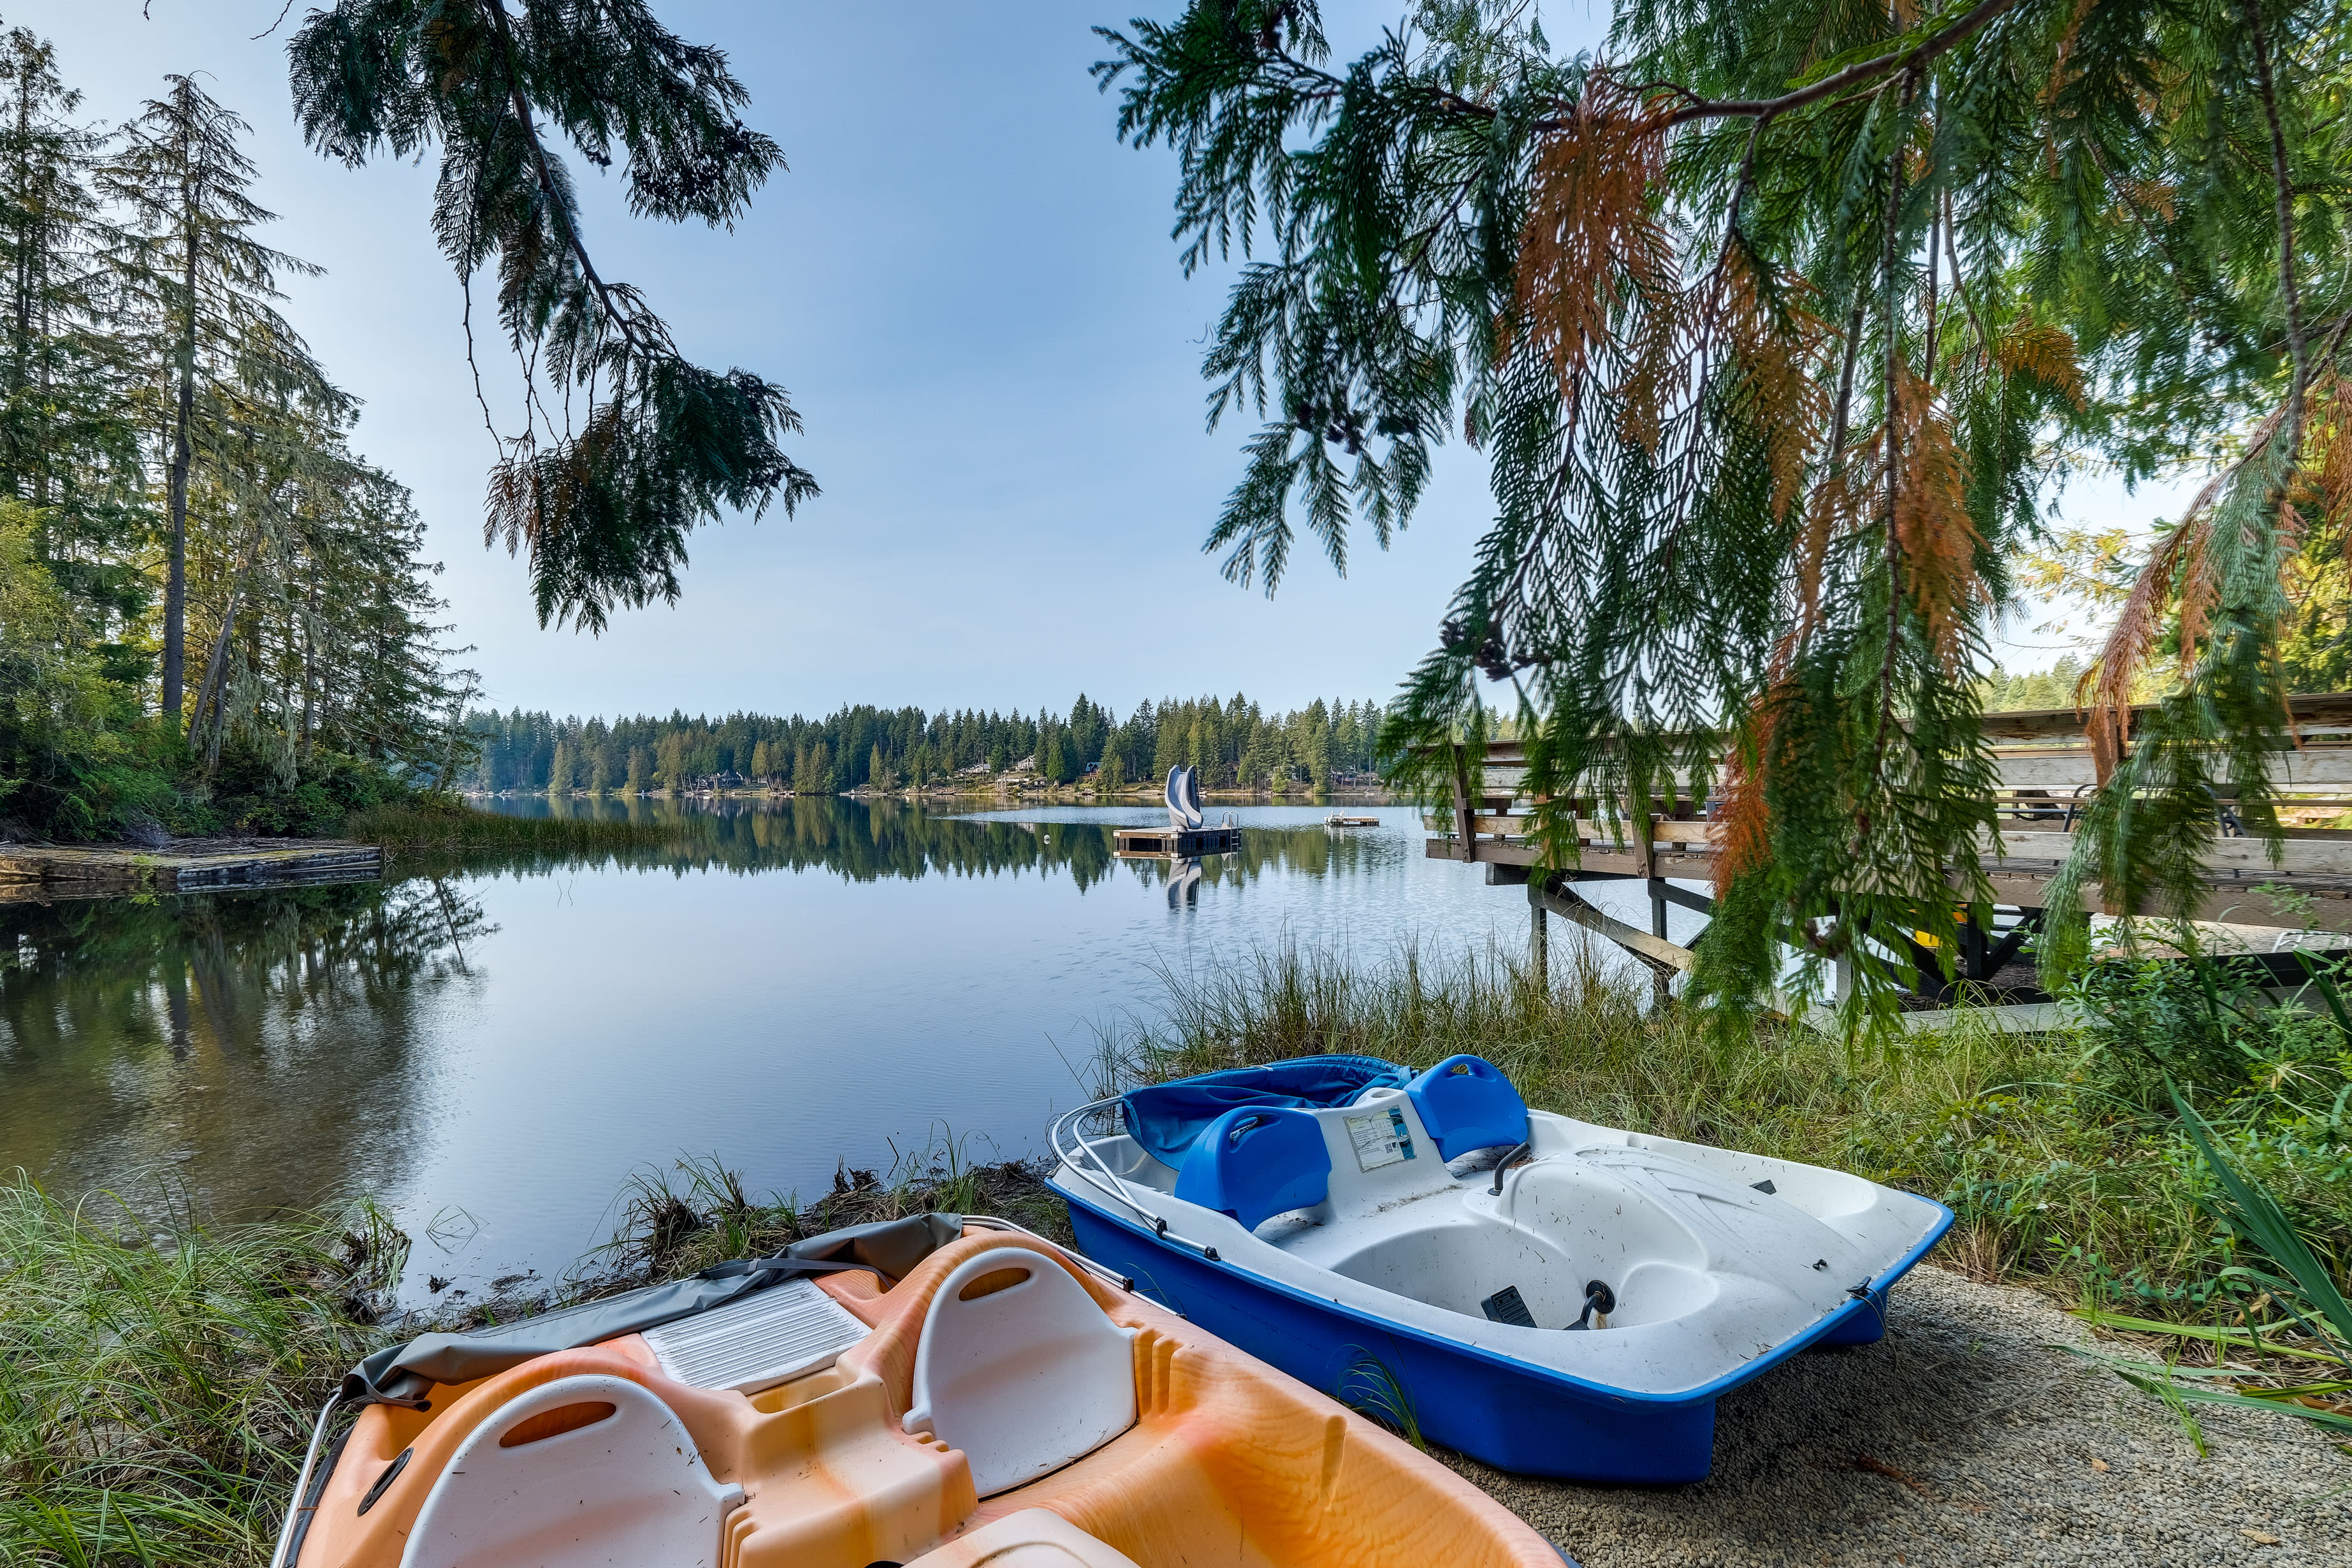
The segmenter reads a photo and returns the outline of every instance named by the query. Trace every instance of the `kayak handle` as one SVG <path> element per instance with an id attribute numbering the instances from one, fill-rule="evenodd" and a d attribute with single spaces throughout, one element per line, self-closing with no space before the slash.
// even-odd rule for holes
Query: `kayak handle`
<path id="1" fill-rule="evenodd" d="M 989 1229 L 1017 1234 L 1041 1243 L 1073 1262 L 1090 1274 L 1124 1290 L 1133 1291 L 1135 1282 L 1131 1278 L 1118 1274 L 1097 1262 L 1061 1246 L 1017 1223 L 996 1216 L 967 1214 L 962 1216 L 965 1224 Z"/>

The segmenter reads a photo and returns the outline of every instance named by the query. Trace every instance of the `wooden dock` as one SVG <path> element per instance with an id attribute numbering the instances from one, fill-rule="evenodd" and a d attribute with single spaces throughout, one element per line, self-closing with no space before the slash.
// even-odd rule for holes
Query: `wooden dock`
<path id="1" fill-rule="evenodd" d="M 183 893 L 246 888 L 374 880 L 382 874 L 383 852 L 379 846 L 341 840 L 241 838 L 178 839 L 160 848 L 128 843 L 68 846 L 0 845 L 0 902 L 47 901 L 149 893 Z"/>
<path id="2" fill-rule="evenodd" d="M 1182 858 L 1236 851 L 1241 847 L 1241 830 L 1234 826 L 1204 826 L 1196 829 L 1173 827 L 1117 828 L 1117 856 L 1129 858 Z"/>
<path id="3" fill-rule="evenodd" d="M 1545 916 L 1557 915 L 1609 939 L 1660 973 L 1691 970 L 1693 950 L 1669 939 L 1666 911 L 1670 905 L 1712 916 L 1712 897 L 1676 883 L 1713 881 L 1719 828 L 1706 801 L 1685 801 L 1677 812 L 1652 814 L 1645 832 L 1629 826 L 1622 803 L 1572 800 L 1580 853 L 1572 868 L 1547 867 L 1543 850 L 1531 840 L 1533 802 L 1518 788 L 1525 751 L 1516 741 L 1489 743 L 1478 786 L 1471 784 L 1468 758 L 1456 748 L 1454 825 L 1429 817 L 1428 857 L 1484 863 L 1489 886 L 1524 886 L 1532 906 L 1534 955 L 1543 958 Z M 2032 1001 L 2045 1000 L 2023 966 L 2011 967 L 2042 920 L 2048 889 L 2068 855 L 2080 808 L 2096 780 L 2079 716 L 2072 710 L 1985 715 L 1984 731 L 1994 742 L 2001 784 L 1991 804 L 1998 828 L 1979 838 L 1976 866 L 1951 868 L 1956 893 L 1981 870 L 1996 900 L 1994 928 L 1981 931 L 1963 922 L 1958 982 Z M 2305 826 L 2287 826 L 2283 863 L 2273 866 L 2263 840 L 2232 833 L 2228 800 L 2221 800 L 2224 835 L 2209 851 L 2196 920 L 2276 932 L 2352 933 L 2352 830 Z M 2352 809 L 2352 693 L 2293 699 L 2300 750 L 2281 753 L 2274 777 L 2282 817 L 2331 816 Z M 1579 883 L 1640 881 L 1651 904 L 1647 931 L 1611 915 L 1580 895 Z M 1920 1003 L 1948 1002 L 1959 984 L 1943 980 L 1935 952 L 1915 946 Z M 2153 913 L 2108 908 L 2103 889 L 2094 882 L 2081 895 L 2087 913 Z M 2274 953 L 2285 981 L 2293 954 Z"/>

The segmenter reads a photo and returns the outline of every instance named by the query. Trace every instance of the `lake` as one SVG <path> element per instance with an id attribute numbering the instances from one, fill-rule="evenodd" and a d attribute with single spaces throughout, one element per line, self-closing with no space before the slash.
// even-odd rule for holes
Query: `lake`
<path id="1" fill-rule="evenodd" d="M 168 1192 L 213 1218 L 235 1219 L 367 1194 L 415 1239 L 409 1273 L 473 1282 L 532 1268 L 553 1274 L 610 1233 L 615 1196 L 634 1168 L 709 1154 L 740 1171 L 752 1193 L 824 1191 L 841 1164 L 879 1171 L 950 1144 L 977 1161 L 1040 1152 L 1049 1119 L 1085 1099 L 1100 1031 L 1155 1014 L 1168 982 L 1291 940 L 1376 963 L 1410 940 L 1435 957 L 1494 941 L 1524 952 L 1528 915 L 1517 892 L 1485 888 L 1480 868 L 1426 858 L 1416 810 L 1380 806 L 1374 829 L 1327 830 L 1324 805 L 1239 807 L 1245 847 L 1171 881 L 1168 862 L 1116 859 L 1113 826 L 1166 823 L 1160 808 L 1053 808 L 956 816 L 889 802 L 553 803 L 540 798 L 494 802 L 502 810 L 697 815 L 685 846 L 602 859 L 394 876 L 382 883 L 179 898 L 0 906 L 0 1168 L 21 1165 L 56 1193 L 111 1187 L 148 1205 Z"/>

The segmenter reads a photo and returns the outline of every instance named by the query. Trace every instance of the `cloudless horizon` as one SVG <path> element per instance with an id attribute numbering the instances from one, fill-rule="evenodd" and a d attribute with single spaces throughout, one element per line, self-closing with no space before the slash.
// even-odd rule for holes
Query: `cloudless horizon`
<path id="1" fill-rule="evenodd" d="M 892 11 L 680 0 L 656 9 L 683 37 L 724 48 L 752 98 L 746 121 L 777 138 L 788 162 L 731 232 L 632 220 L 611 175 L 566 153 L 583 195 L 584 237 L 603 272 L 639 286 L 698 363 L 749 368 L 787 387 L 808 428 L 786 447 L 824 489 L 794 517 L 734 518 L 695 533 L 679 603 L 617 612 L 603 637 L 535 624 L 524 563 L 481 544 L 482 484 L 496 454 L 467 370 L 458 283 L 427 227 L 438 151 L 351 171 L 304 148 L 292 117 L 283 50 L 307 0 L 266 37 L 286 0 L 118 0 L 0 8 L 0 17 L 51 38 L 87 121 L 117 124 L 183 71 L 250 122 L 257 199 L 281 216 L 261 237 L 327 271 L 286 281 L 289 314 L 337 382 L 364 401 L 355 447 L 414 490 L 459 645 L 483 678 L 478 705 L 579 714 L 830 711 L 844 705 L 1062 709 L 1081 690 L 1123 713 L 1142 699 L 1240 691 L 1276 707 L 1391 692 L 1424 652 L 1493 513 L 1479 455 L 1451 440 L 1415 521 L 1385 553 L 1360 531 L 1342 580 L 1303 537 L 1277 597 L 1227 583 L 1200 546 L 1235 479 L 1254 414 L 1206 433 L 1200 357 L 1223 303 L 1230 266 L 1183 278 L 1171 238 L 1173 154 L 1123 147 L 1087 68 L 1106 51 L 1090 28 L 1176 7 L 1116 0 L 988 9 L 925 3 Z M 2190 484 L 2147 486 L 2135 498 L 2098 479 L 2079 482 L 2071 513 L 2142 530 Z M 476 331 L 492 417 L 514 430 L 520 386 L 510 354 L 480 309 Z M 1367 4 L 1326 5 L 1337 58 L 1353 58 L 1400 12 Z M 1545 8 L 1547 28 L 1563 47 L 1596 46 L 1607 12 L 1573 3 Z M 2019 626 L 2001 653 L 2014 667 L 2045 666 L 2069 647 Z"/>

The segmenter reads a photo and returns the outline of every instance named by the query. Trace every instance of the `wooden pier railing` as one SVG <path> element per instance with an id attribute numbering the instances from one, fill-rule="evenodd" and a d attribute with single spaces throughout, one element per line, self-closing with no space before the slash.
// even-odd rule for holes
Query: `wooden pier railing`
<path id="1" fill-rule="evenodd" d="M 1668 938 L 1668 907 L 1713 913 L 1709 894 L 1676 883 L 1712 883 L 1719 829 L 1704 802 L 1685 802 L 1677 813 L 1652 813 L 1644 831 L 1598 801 L 1576 800 L 1578 853 L 1570 865 L 1533 841 L 1532 801 L 1520 789 L 1525 751 L 1517 742 L 1489 742 L 1474 786 L 1468 756 L 1456 747 L 1452 821 L 1429 816 L 1428 857 L 1484 863 L 1489 884 L 1528 887 L 1536 955 L 1543 957 L 1546 914 L 1559 915 L 1601 935 L 1661 970 L 1689 970 L 1693 951 Z M 2273 776 L 2289 821 L 2282 862 L 2274 865 L 2263 842 L 2235 833 L 2228 799 L 2217 799 L 2224 834 L 2205 858 L 2206 893 L 2193 917 L 2240 928 L 2352 933 L 2352 831 L 2308 825 L 2311 819 L 2352 811 L 2352 692 L 2293 698 L 2298 749 L 2280 753 Z M 2001 784 L 1990 802 L 1996 826 L 1980 836 L 1975 865 L 1951 868 L 1956 891 L 1980 871 L 1992 888 L 1998 913 L 1994 930 L 1978 932 L 1964 925 L 1959 979 L 1987 984 L 2014 958 L 2041 921 L 2050 885 L 2071 850 L 2081 802 L 2096 782 L 2081 718 L 2073 709 L 1987 715 L 1984 730 L 1994 742 Z M 1652 913 L 1647 931 L 1609 914 L 1578 892 L 1578 884 L 1631 880 L 1644 883 Z M 1936 954 L 1922 947 L 1916 952 L 1923 991 L 1948 995 Z M 2095 883 L 2082 895 L 2088 912 L 2133 913 L 2110 907 Z"/>

